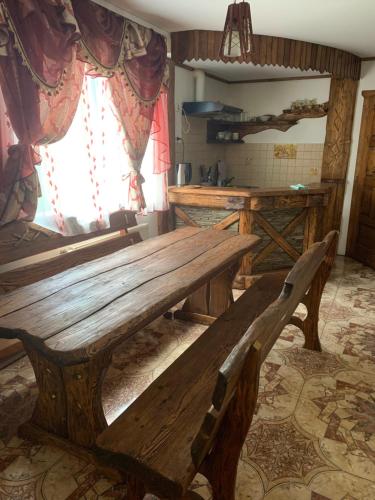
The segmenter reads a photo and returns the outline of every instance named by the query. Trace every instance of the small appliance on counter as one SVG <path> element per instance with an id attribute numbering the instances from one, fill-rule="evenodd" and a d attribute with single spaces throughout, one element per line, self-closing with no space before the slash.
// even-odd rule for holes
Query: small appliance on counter
<path id="1" fill-rule="evenodd" d="M 227 178 L 226 172 L 227 168 L 224 160 L 219 160 L 217 164 L 218 171 L 217 184 L 219 186 L 223 186 L 223 180 Z"/>
<path id="2" fill-rule="evenodd" d="M 181 186 L 186 185 L 190 183 L 192 178 L 192 168 L 191 163 L 185 162 L 181 163 L 176 164 L 176 184 L 177 186 Z"/>
<path id="3" fill-rule="evenodd" d="M 200 165 L 199 170 L 200 168 L 200 181 L 201 185 L 208 186 L 213 186 L 217 185 L 218 177 L 218 166 L 216 165 L 208 167 L 203 166 L 205 165 Z"/>

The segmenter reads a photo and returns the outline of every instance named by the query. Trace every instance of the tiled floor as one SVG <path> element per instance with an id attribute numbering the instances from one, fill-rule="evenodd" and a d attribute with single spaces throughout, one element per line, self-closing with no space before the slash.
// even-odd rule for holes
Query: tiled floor
<path id="1" fill-rule="evenodd" d="M 344 500 L 375 499 L 375 272 L 353 261 L 338 259 L 332 278 L 327 285 L 322 304 L 320 330 L 324 354 L 302 350 L 302 337 L 294 327 L 287 328 L 263 365 L 258 409 L 243 450 L 238 475 L 237 499 L 298 500 Z M 54 448 L 24 442 L 15 436 L 17 426 L 30 415 L 36 393 L 32 370 L 25 358 L 0 372 L 0 440 L 0 499 L 103 499 L 126 498 L 123 487 L 112 483 L 84 461 Z M 167 365 L 203 331 L 202 327 L 159 319 L 118 352 L 106 381 L 104 403 L 108 420 L 112 420 L 117 414 L 119 400 L 126 406 Z M 210 498 L 209 491 L 203 479 L 198 476 L 195 487 L 203 497 Z"/>

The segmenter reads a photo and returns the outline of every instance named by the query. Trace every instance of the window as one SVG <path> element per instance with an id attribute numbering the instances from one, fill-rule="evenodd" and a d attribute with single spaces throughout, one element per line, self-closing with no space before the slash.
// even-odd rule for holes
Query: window
<path id="1" fill-rule="evenodd" d="M 128 180 L 129 167 L 124 142 L 124 131 L 111 108 L 111 99 L 105 78 L 93 78 L 86 75 L 78 108 L 72 124 L 65 137 L 57 143 L 39 147 L 43 163 L 37 167 L 41 188 L 41 192 L 35 221 L 39 224 L 70 235 L 94 230 L 107 226 L 109 214 L 122 208 L 128 208 Z M 153 152 L 154 142 L 150 137 L 141 172 L 145 180 L 143 187 L 148 211 L 161 210 L 167 208 L 167 173 L 154 174 L 154 156 Z"/>

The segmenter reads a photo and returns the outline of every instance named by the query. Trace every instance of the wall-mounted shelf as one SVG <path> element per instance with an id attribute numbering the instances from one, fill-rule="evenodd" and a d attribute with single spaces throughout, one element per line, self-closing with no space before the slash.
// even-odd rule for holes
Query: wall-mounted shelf
<path id="1" fill-rule="evenodd" d="M 216 139 L 212 140 L 207 140 L 207 143 L 212 144 L 243 144 L 244 142 L 244 141 L 240 139 L 241 140 L 219 140 Z"/>
<path id="2" fill-rule="evenodd" d="M 255 134 L 263 131 L 272 129 L 284 132 L 288 130 L 293 126 L 297 125 L 299 120 L 311 118 L 320 118 L 326 116 L 328 111 L 328 103 L 314 106 L 313 108 L 303 108 L 297 111 L 293 110 L 284 110 L 282 114 L 278 116 L 273 116 L 269 121 L 251 121 L 243 122 L 220 120 L 207 120 L 207 143 L 224 144 L 239 144 L 243 143 L 243 137 L 250 134 Z M 239 133 L 240 140 L 234 141 L 222 141 L 217 139 L 218 132 L 226 132 L 226 131 Z"/>
<path id="3" fill-rule="evenodd" d="M 320 118 L 326 116 L 328 112 L 328 102 L 319 105 L 315 105 L 311 107 L 303 107 L 299 110 L 283 110 L 283 114 L 277 118 L 284 120 L 297 121 L 302 119 L 315 118 Z"/>

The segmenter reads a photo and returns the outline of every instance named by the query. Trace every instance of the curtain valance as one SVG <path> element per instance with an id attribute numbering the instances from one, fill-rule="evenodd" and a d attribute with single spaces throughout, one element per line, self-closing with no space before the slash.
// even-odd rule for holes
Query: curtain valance
<path id="1" fill-rule="evenodd" d="M 163 36 L 113 13 L 89 0 L 0 0 L 0 84 L 13 129 L 18 139 L 18 154 L 13 150 L 12 167 L 15 171 L 15 182 L 35 175 L 35 165 L 39 163 L 38 146 L 55 142 L 63 138 L 71 124 L 77 109 L 84 75 L 108 77 L 113 94 L 114 107 L 127 134 L 127 149 L 132 165 L 131 177 L 136 199 L 135 210 L 144 208 L 140 170 L 152 123 L 155 103 L 168 82 L 168 71 L 166 42 Z M 0 225 L 6 222 L 0 216 Z M 29 217 L 34 216 L 30 210 Z"/>
<path id="2" fill-rule="evenodd" d="M 15 48 L 19 56 L 17 63 L 25 66 L 40 91 L 50 94 L 58 93 L 67 79 L 70 65 L 75 58 L 89 64 L 86 70 L 90 75 L 111 77 L 117 72 L 123 75 L 137 98 L 146 105 L 158 98 L 162 84 L 166 84 L 168 80 L 167 49 L 164 37 L 151 30 L 124 18 L 89 0 L 0 0 L 0 57 L 13 56 L 12 52 Z"/>
<path id="3" fill-rule="evenodd" d="M 2 57 L 9 55 L 10 46 L 15 47 L 21 59 L 21 63 L 27 68 L 34 82 L 44 91 L 50 93 L 55 92 L 62 86 L 67 66 L 72 62 L 76 49 L 76 43 L 80 37 L 75 20 L 69 7 L 69 3 L 65 3 L 60 0 L 1 0 L 0 8 L 1 37 L 0 41 Z"/>

